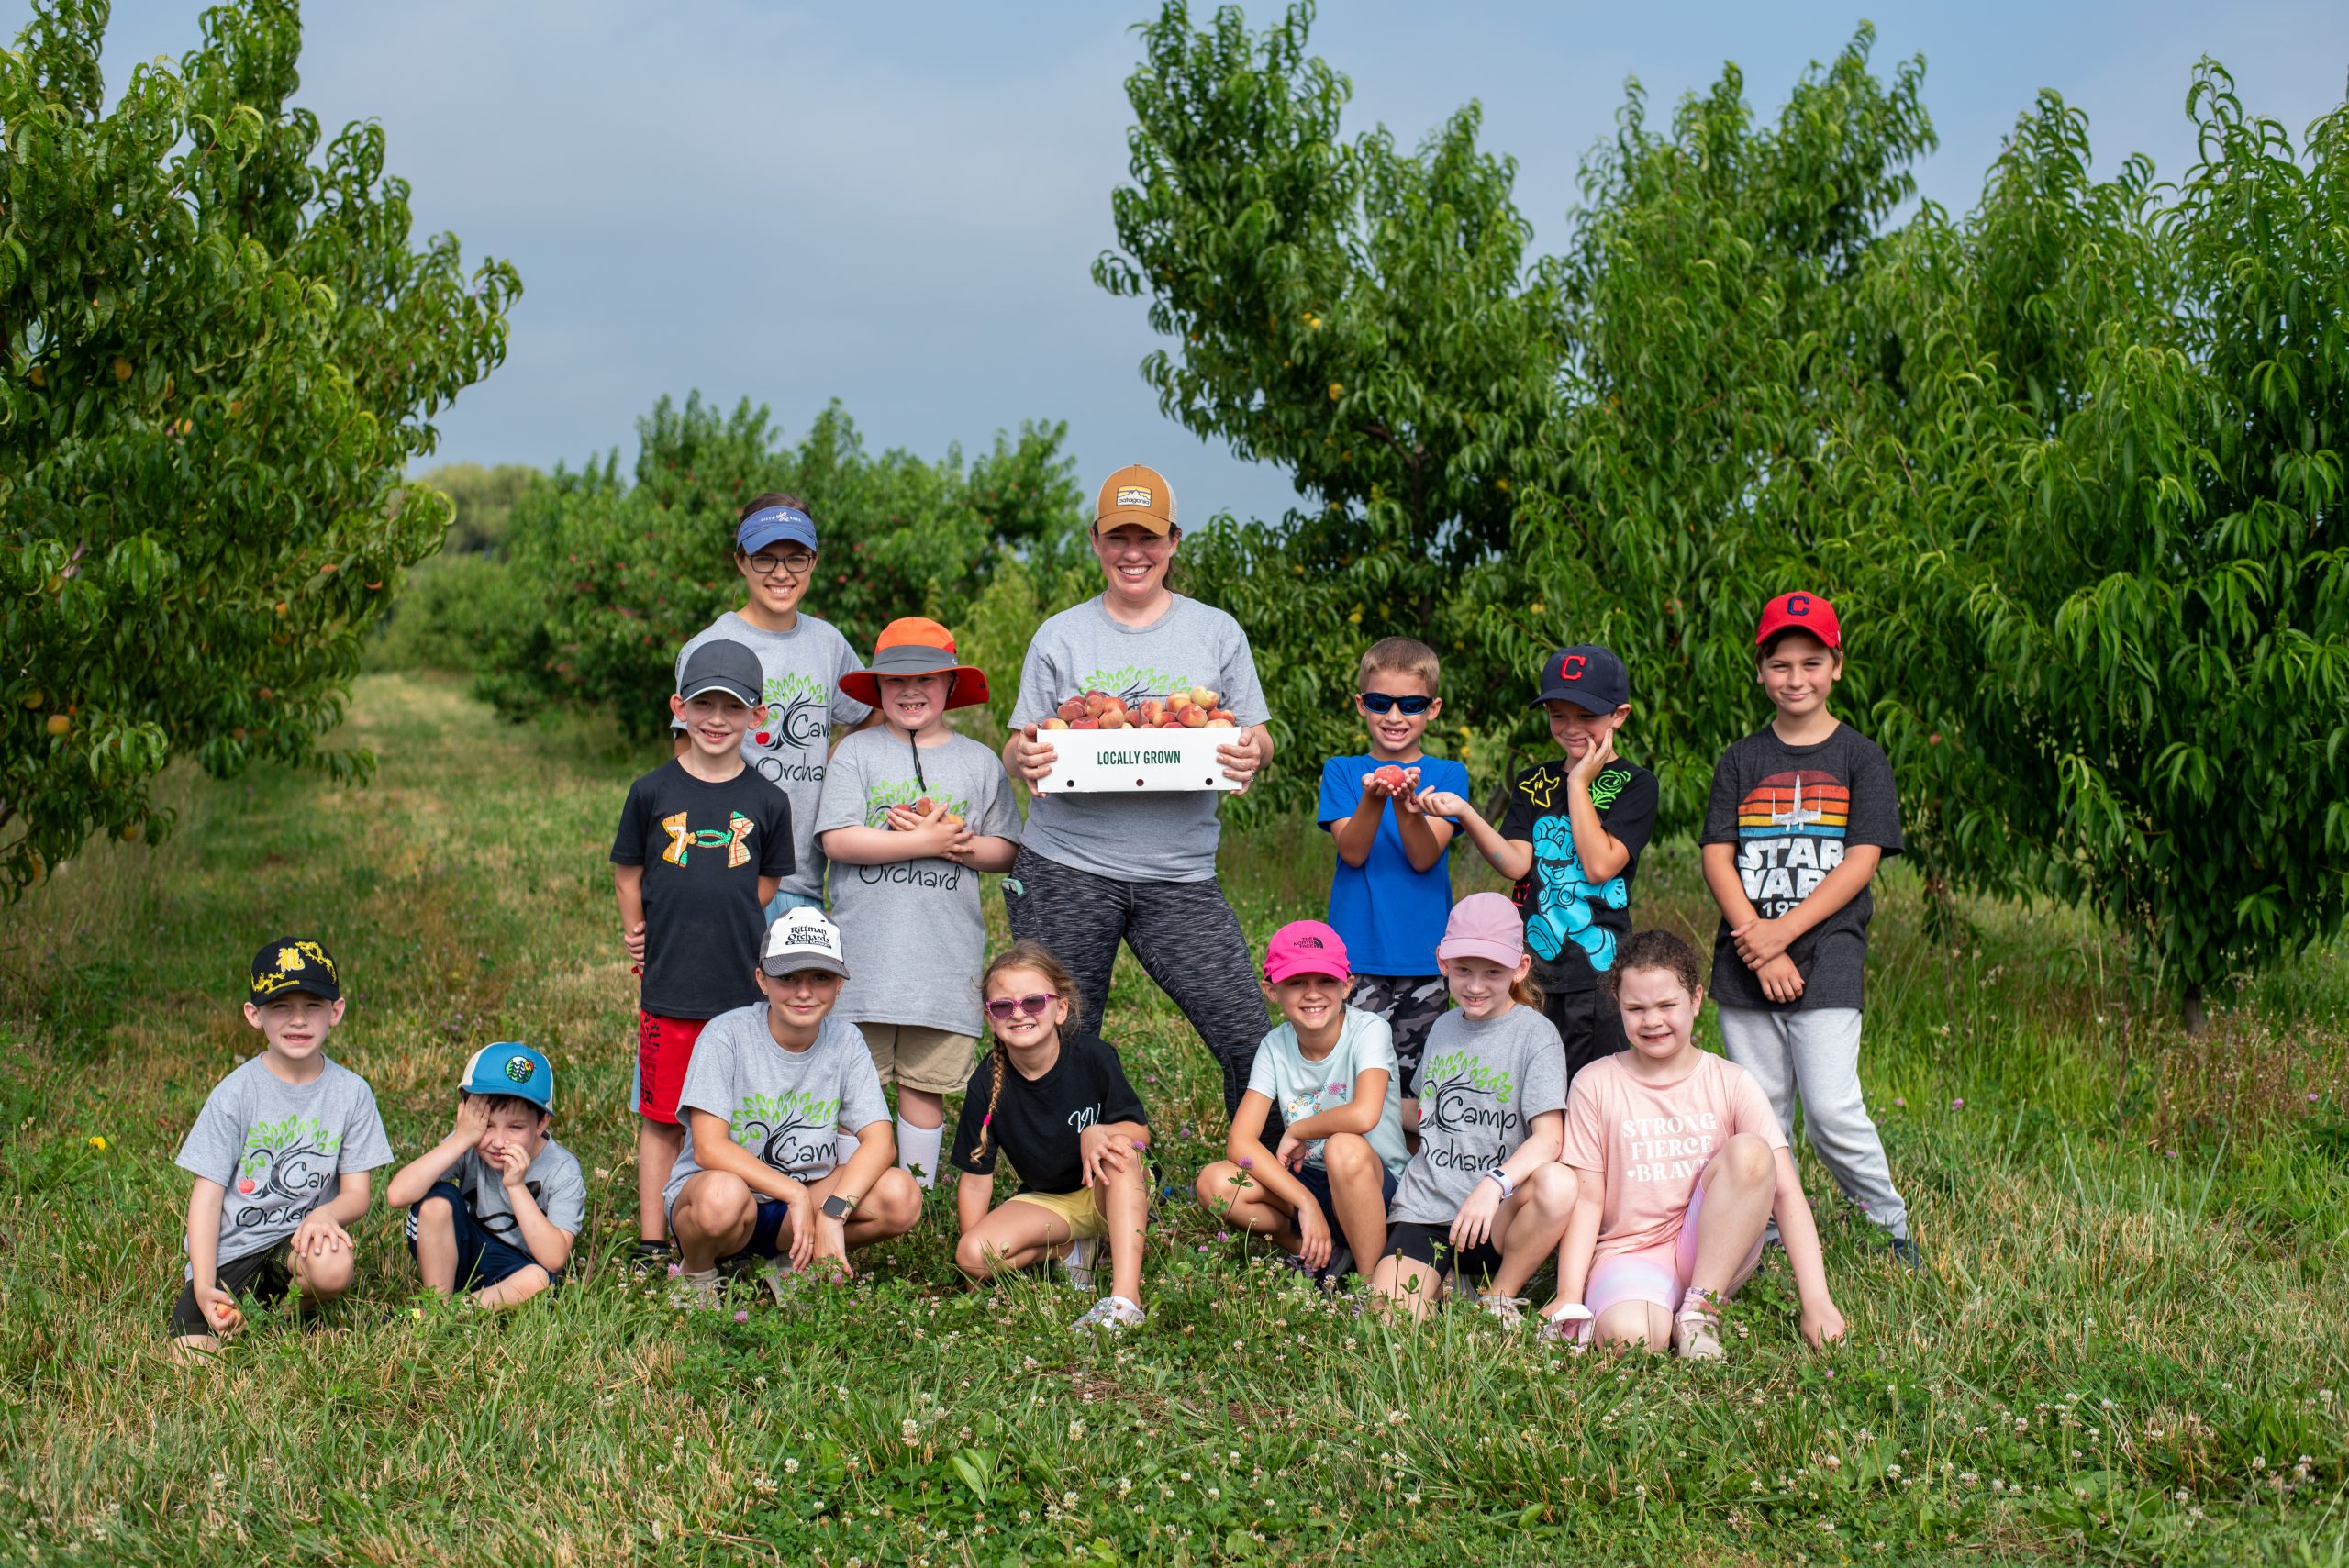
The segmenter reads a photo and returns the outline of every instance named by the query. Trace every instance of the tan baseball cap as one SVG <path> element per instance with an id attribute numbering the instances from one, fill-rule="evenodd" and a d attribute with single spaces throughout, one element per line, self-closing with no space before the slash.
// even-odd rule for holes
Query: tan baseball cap
<path id="1" fill-rule="evenodd" d="M 1097 501 L 1096 529 L 1104 530 L 1125 525 L 1138 525 L 1163 537 L 1176 527 L 1175 501 L 1171 486 L 1162 474 L 1148 466 L 1134 464 L 1116 470 L 1102 484 Z"/>

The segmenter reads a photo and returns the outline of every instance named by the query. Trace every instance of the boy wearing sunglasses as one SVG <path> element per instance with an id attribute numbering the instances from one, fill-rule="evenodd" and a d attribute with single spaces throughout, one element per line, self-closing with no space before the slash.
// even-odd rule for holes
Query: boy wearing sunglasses
<path id="1" fill-rule="evenodd" d="M 1516 884 L 1514 896 L 1526 923 L 1525 947 L 1532 956 L 1531 980 L 1542 993 L 1542 1008 L 1564 1041 L 1569 1079 L 1586 1064 L 1626 1048 L 1619 1012 L 1599 989 L 1631 929 L 1631 889 L 1636 865 L 1653 829 L 1659 788 L 1653 773 L 1617 756 L 1613 738 L 1631 714 L 1629 674 L 1620 659 L 1603 646 L 1578 645 L 1560 650 L 1546 661 L 1535 706 L 1544 709 L 1559 755 L 1520 772 L 1509 785 L 1508 810 L 1497 830 L 1464 797 L 1431 790 L 1420 795 L 1421 811 L 1457 816 L 1467 837 L 1487 862 Z"/>
<path id="2" fill-rule="evenodd" d="M 1419 742 L 1440 710 L 1438 656 L 1423 642 L 1397 636 L 1375 643 L 1362 658 L 1354 706 L 1368 728 L 1368 753 L 1330 759 L 1323 766 L 1318 816 L 1337 851 L 1327 917 L 1357 966 L 1352 1006 L 1385 1019 L 1392 1035 L 1400 1084 L 1414 1083 L 1427 1034 L 1449 998 L 1434 956 L 1453 905 L 1447 847 L 1459 823 L 1453 816 L 1429 813 L 1420 803 L 1428 792 L 1464 799 L 1470 789 L 1468 771 L 1457 761 L 1425 755 Z M 1405 1101 L 1402 1124 L 1416 1138 L 1417 1102 Z"/>

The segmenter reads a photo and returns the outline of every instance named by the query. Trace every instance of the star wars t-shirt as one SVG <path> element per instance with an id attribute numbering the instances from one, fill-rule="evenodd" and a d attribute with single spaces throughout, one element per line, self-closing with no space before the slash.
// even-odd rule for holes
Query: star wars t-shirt
<path id="1" fill-rule="evenodd" d="M 676 662 L 676 677 L 681 688 L 685 662 L 696 649 L 713 639 L 739 642 L 758 656 L 765 677 L 766 721 L 745 734 L 741 752 L 755 774 L 781 791 L 789 799 L 794 859 L 786 867 L 778 891 L 820 901 L 824 880 L 824 860 L 813 842 L 813 828 L 832 729 L 861 724 L 873 710 L 839 691 L 840 677 L 862 664 L 842 634 L 828 622 L 801 611 L 791 631 L 772 632 L 757 628 L 735 611 L 729 611 L 681 646 Z"/>
<path id="2" fill-rule="evenodd" d="M 974 1037 L 983 1033 L 979 979 L 985 963 L 985 930 L 977 870 L 935 857 L 868 865 L 832 861 L 829 871 L 833 918 L 841 929 L 849 978 L 833 1014 L 849 1021 L 915 1025 Z M 885 725 L 849 735 L 835 751 L 823 786 L 816 826 L 818 835 L 846 827 L 886 828 L 889 809 L 928 797 L 963 817 L 974 835 L 1019 840 L 1022 825 L 999 755 L 976 740 L 959 735 L 920 751 L 918 776 L 910 740 L 903 730 Z"/>
<path id="3" fill-rule="evenodd" d="M 1533 1117 L 1564 1107 L 1567 1088 L 1563 1042 L 1554 1026 L 1535 1007 L 1518 1005 L 1497 1017 L 1475 1022 L 1458 1010 L 1446 1011 L 1431 1026 L 1414 1093 L 1421 1106 L 1420 1147 L 1401 1176 L 1390 1213 L 1395 1221 L 1431 1224 L 1451 1223 L 1483 1176 L 1498 1167 L 1524 1143 Z"/>
<path id="4" fill-rule="evenodd" d="M 1067 1195 L 1084 1186 L 1080 1142 L 1084 1130 L 1094 1124 L 1148 1123 L 1148 1118 L 1113 1049 L 1097 1038 L 1063 1032 L 1059 1058 L 1042 1076 L 1031 1081 L 1011 1067 L 998 1045 L 982 1057 L 967 1086 L 949 1161 L 958 1171 L 991 1176 L 1000 1157 L 1009 1159 L 1024 1191 Z M 976 1152 L 983 1124 L 989 1139 L 984 1156 Z M 1002 1071 L 1000 1094 L 995 1093 L 995 1073 Z M 996 1105 L 988 1121 L 991 1096 Z"/>
<path id="5" fill-rule="evenodd" d="M 369 1171 L 391 1162 L 394 1157 L 370 1087 L 358 1074 L 328 1059 L 317 1077 L 306 1084 L 289 1084 L 270 1070 L 265 1055 L 250 1059 L 228 1073 L 212 1091 L 177 1153 L 176 1164 L 195 1176 L 219 1183 L 225 1188 L 216 1261 L 223 1263 L 264 1251 L 292 1235 L 314 1207 L 334 1199 L 343 1173 Z"/>
<path id="6" fill-rule="evenodd" d="M 1215 690 L 1241 729 L 1265 721 L 1269 717 L 1245 633 L 1230 614 L 1178 595 L 1163 617 L 1143 628 L 1115 621 L 1097 596 L 1051 617 L 1036 630 L 1026 657 L 1011 722 L 1020 727 L 1051 717 L 1061 701 L 1096 689 L 1126 698 L 1130 706 L 1183 685 Z M 1087 793 L 1035 799 L 1023 841 L 1030 851 L 1060 864 L 1120 881 L 1183 882 L 1212 879 L 1220 828 L 1217 812 L 1220 791 Z"/>
<path id="7" fill-rule="evenodd" d="M 533 1158 L 524 1175 L 523 1187 L 553 1228 L 575 1235 L 584 1224 L 587 1186 L 579 1161 L 550 1137 Z M 492 1234 L 527 1251 L 501 1172 L 474 1149 L 467 1149 L 442 1179 L 455 1184 L 473 1218 Z"/>
<path id="8" fill-rule="evenodd" d="M 641 866 L 646 939 L 640 995 L 641 1010 L 659 1017 L 685 1019 L 709 1018 L 760 999 L 753 974 L 763 920 L 757 884 L 763 874 L 786 878 L 794 867 L 791 802 L 747 768 L 721 784 L 699 780 L 674 759 L 633 783 L 621 812 L 610 858 L 616 865 Z"/>
<path id="9" fill-rule="evenodd" d="M 771 1168 L 796 1181 L 810 1184 L 829 1175 L 838 1164 L 836 1131 L 857 1132 L 891 1116 L 862 1032 L 834 1014 L 825 1016 L 813 1043 L 805 1051 L 790 1051 L 773 1039 L 764 1000 L 711 1019 L 696 1040 L 679 1097 L 680 1118 L 686 1129 L 684 1145 L 664 1192 L 664 1208 L 673 1207 L 686 1180 L 703 1169 L 697 1160 L 690 1111 L 706 1111 L 726 1120 L 732 1141 Z"/>
<path id="10" fill-rule="evenodd" d="M 1849 844 L 1876 845 L 1887 858 L 1902 851 L 1898 801 L 1889 762 L 1879 746 L 1841 723 L 1826 740 L 1806 746 L 1789 746 L 1767 727 L 1730 745 L 1715 769 L 1701 842 L 1735 845 L 1739 875 L 1747 897 L 1764 918 L 1776 918 L 1807 898 L 1842 860 Z M 1726 917 L 1717 928 L 1711 988 L 1721 1005 L 1784 1011 L 1863 1007 L 1867 927 L 1872 917 L 1872 893 L 1865 887 L 1854 898 L 1792 942 L 1787 951 L 1805 981 L 1804 994 L 1791 1004 L 1773 1004 L 1736 950 Z"/>
<path id="11" fill-rule="evenodd" d="M 1504 839 L 1531 841 L 1533 849 L 1533 868 L 1513 889 L 1513 896 L 1526 921 L 1526 943 L 1535 959 L 1531 978 L 1546 993 L 1591 991 L 1612 966 L 1618 945 L 1631 933 L 1631 894 L 1640 856 L 1652 833 L 1658 802 L 1657 780 L 1644 769 L 1621 760 L 1609 763 L 1589 784 L 1590 799 L 1603 827 L 1631 855 L 1621 872 L 1600 884 L 1586 874 L 1574 838 L 1569 812 L 1568 762 L 1558 757 L 1522 771 L 1511 782 L 1501 832 Z"/>

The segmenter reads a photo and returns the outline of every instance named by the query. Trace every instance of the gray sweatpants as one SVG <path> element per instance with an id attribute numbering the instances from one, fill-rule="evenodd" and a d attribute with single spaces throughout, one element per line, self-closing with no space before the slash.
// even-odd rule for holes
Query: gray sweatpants
<path id="1" fill-rule="evenodd" d="M 1251 948 L 1216 879 L 1176 883 L 1130 881 L 1101 876 L 1047 859 L 1023 845 L 1002 887 L 1013 937 L 1041 941 L 1069 969 L 1081 992 L 1080 1032 L 1097 1035 L 1120 941 L 1130 947 L 1147 973 L 1184 1014 L 1220 1066 L 1227 1115 L 1235 1109 L 1246 1087 L 1257 1048 L 1269 1025 Z"/>
<path id="2" fill-rule="evenodd" d="M 1909 1235 L 1905 1203 L 1893 1185 L 1880 1135 L 1865 1106 L 1857 1068 L 1863 1013 L 1854 1007 L 1787 1012 L 1722 1006 L 1718 1010 L 1727 1056 L 1754 1077 L 1769 1099 L 1787 1139 L 1793 1139 L 1793 1103 L 1798 1091 L 1802 1100 L 1805 1134 L 1817 1155 L 1846 1195 L 1858 1203 L 1869 1219 L 1900 1240 Z"/>

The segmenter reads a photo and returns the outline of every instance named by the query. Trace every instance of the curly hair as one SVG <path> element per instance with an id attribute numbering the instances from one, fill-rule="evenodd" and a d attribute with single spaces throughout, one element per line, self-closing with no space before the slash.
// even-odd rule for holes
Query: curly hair
<path id="1" fill-rule="evenodd" d="M 1619 947 L 1612 965 L 1602 973 L 1602 984 L 1609 998 L 1619 997 L 1623 976 L 1633 970 L 1661 970 L 1675 975 L 1693 997 L 1704 987 L 1704 966 L 1699 954 L 1687 941 L 1673 932 L 1658 928 L 1636 932 Z"/>

